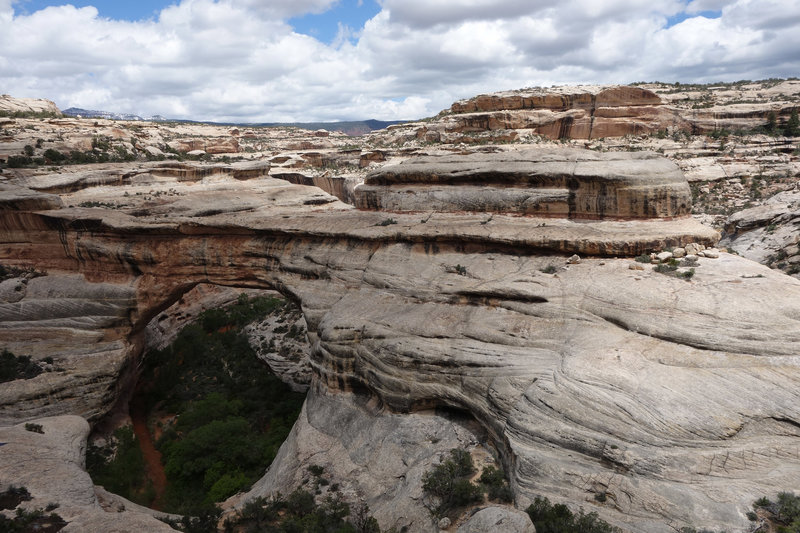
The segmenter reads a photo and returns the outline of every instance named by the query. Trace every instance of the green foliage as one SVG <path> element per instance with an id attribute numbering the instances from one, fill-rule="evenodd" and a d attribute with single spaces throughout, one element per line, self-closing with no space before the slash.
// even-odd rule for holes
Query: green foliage
<path id="1" fill-rule="evenodd" d="M 306 491 L 298 489 L 285 498 L 279 494 L 271 498 L 257 498 L 246 503 L 242 510 L 235 518 L 226 520 L 225 531 L 239 531 L 245 533 L 273 532 L 278 533 L 380 533 L 380 529 L 376 520 L 369 513 L 369 508 L 362 504 L 353 509 L 337 496 L 327 496 L 321 504 L 316 503 L 313 496 Z"/>
<path id="2" fill-rule="evenodd" d="M 387 218 L 380 222 L 375 224 L 375 226 L 386 226 L 390 225 L 397 224 L 396 220 L 392 218 Z"/>
<path id="3" fill-rule="evenodd" d="M 471 456 L 467 451 L 453 448 L 450 452 L 450 458 L 438 465 L 431 471 L 425 473 L 422 478 L 424 491 L 438 499 L 439 503 L 433 513 L 437 516 L 443 516 L 459 507 L 482 500 L 483 494 L 481 488 L 470 482 L 468 478 L 475 471 Z"/>
<path id="4" fill-rule="evenodd" d="M 513 493 L 507 483 L 502 469 L 497 469 L 492 466 L 488 466 L 482 471 L 479 482 L 485 486 L 490 500 L 509 503 L 513 501 Z"/>
<path id="5" fill-rule="evenodd" d="M 94 483 L 103 486 L 106 490 L 120 495 L 142 505 L 148 505 L 152 502 L 154 494 L 145 474 L 145 464 L 143 455 L 131 427 L 127 426 L 116 429 L 108 445 L 102 446 L 89 445 L 86 454 L 86 467 Z"/>
<path id="6" fill-rule="evenodd" d="M 692 279 L 695 274 L 695 268 L 689 268 L 689 270 L 678 272 L 678 266 L 691 266 L 697 264 L 693 262 L 681 262 L 674 258 L 667 263 L 662 263 L 655 266 L 654 271 L 656 272 L 688 281 Z"/>
<path id="7" fill-rule="evenodd" d="M 179 520 L 174 520 L 166 518 L 161 520 L 174 528 L 185 533 L 218 533 L 217 525 L 221 516 L 221 510 L 215 506 L 199 511 L 196 516 L 184 516 Z"/>
<path id="8" fill-rule="evenodd" d="M 551 504 L 548 498 L 537 496 L 534 501 L 526 510 L 536 528 L 537 533 L 572 533 L 576 532 L 587 533 L 614 533 L 620 531 L 599 518 L 596 512 L 585 514 L 582 508 L 576 516 L 565 504 Z"/>
<path id="9" fill-rule="evenodd" d="M 553 265 L 549 265 L 539 270 L 542 272 L 548 274 L 553 274 L 557 271 L 557 267 Z"/>
<path id="10" fill-rule="evenodd" d="M 777 129 L 777 116 L 774 111 L 770 111 L 767 116 L 767 122 L 764 128 L 767 133 L 774 134 Z"/>
<path id="11" fill-rule="evenodd" d="M 23 111 L 12 111 L 2 110 L 0 113 L 0 117 L 11 118 L 36 118 L 40 119 L 49 118 L 59 118 L 62 116 L 55 112 L 45 112 Z"/>
<path id="12" fill-rule="evenodd" d="M 760 498 L 754 502 L 753 507 L 757 510 L 761 509 L 767 521 L 773 526 L 773 530 L 779 533 L 800 533 L 800 497 L 787 492 L 780 492 L 777 497 L 777 501 L 773 502 L 765 497 Z"/>
<path id="13" fill-rule="evenodd" d="M 652 261 L 650 254 L 643 254 L 636 257 L 635 256 L 635 261 L 637 262 L 644 263 L 650 264 Z"/>
<path id="14" fill-rule="evenodd" d="M 51 148 L 52 149 L 47 149 L 44 153 L 44 157 L 48 163 L 57 164 L 62 162 L 67 159 L 67 156 L 56 150 Z"/>
<path id="15" fill-rule="evenodd" d="M 16 356 L 5 348 L 0 355 L 0 383 L 21 379 L 30 379 L 37 376 L 42 372 L 42 368 L 28 356 Z"/>
<path id="16" fill-rule="evenodd" d="M 9 168 L 23 168 L 32 165 L 33 161 L 30 157 L 26 156 L 18 156 L 12 155 L 7 158 L 7 164 Z"/>
<path id="17" fill-rule="evenodd" d="M 789 119 L 784 127 L 784 135 L 790 137 L 795 137 L 800 136 L 800 120 L 797 109 L 793 109 Z"/>
<path id="18" fill-rule="evenodd" d="M 46 514 L 46 511 L 42 509 L 37 509 L 30 511 L 17 507 L 14 518 L 8 518 L 0 513 L 0 531 L 7 533 L 54 533 L 64 528 L 68 524 L 60 516 L 54 513 Z"/>
<path id="19" fill-rule="evenodd" d="M 260 477 L 274 458 L 298 416 L 304 396 L 289 389 L 258 360 L 241 328 L 256 319 L 283 308 L 284 301 L 273 298 L 249 298 L 243 295 L 236 303 L 225 309 L 210 310 L 200 315 L 198 322 L 184 328 L 173 343 L 167 349 L 146 353 L 141 381 L 147 385 L 143 391 L 148 412 L 155 410 L 177 415 L 175 423 L 166 427 L 157 445 L 162 453 L 168 485 L 164 500 L 165 511 L 182 514 L 195 514 L 212 508 L 213 504 L 247 488 Z"/>
<path id="20" fill-rule="evenodd" d="M 41 424 L 30 423 L 26 423 L 24 427 L 27 431 L 33 432 L 35 433 L 44 434 L 44 432 L 43 428 Z"/>

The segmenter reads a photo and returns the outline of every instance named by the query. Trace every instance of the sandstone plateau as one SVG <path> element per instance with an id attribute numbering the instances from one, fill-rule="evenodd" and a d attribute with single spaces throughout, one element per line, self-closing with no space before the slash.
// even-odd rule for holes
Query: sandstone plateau
<path id="1" fill-rule="evenodd" d="M 507 472 L 519 510 L 538 494 L 595 512 L 628 532 L 670 532 L 685 526 L 748 532 L 747 512 L 755 498 L 797 488 L 800 471 L 800 280 L 744 257 L 711 250 L 697 258 L 690 280 L 657 272 L 632 257 L 673 248 L 696 251 L 717 245 L 721 234 L 698 220 L 714 222 L 732 244 L 758 230 L 788 244 L 795 236 L 796 155 L 770 152 L 781 177 L 758 190 L 784 193 L 773 200 L 759 198 L 736 218 L 691 209 L 712 204 L 711 188 L 730 187 L 730 205 L 748 193 L 743 174 L 721 178 L 685 169 L 693 158 L 720 157 L 717 140 L 686 137 L 610 139 L 569 147 L 538 138 L 520 144 L 474 145 L 424 140 L 439 122 L 395 127 L 364 139 L 358 151 L 333 136 L 322 138 L 328 147 L 304 149 L 298 131 L 253 132 L 281 146 L 245 153 L 253 161 L 139 161 L 77 166 L 5 169 L 0 177 L 0 265 L 25 269 L 0 282 L 0 346 L 37 359 L 54 358 L 49 372 L 0 385 L 0 485 L 25 482 L 39 507 L 58 500 L 69 531 L 158 530 L 161 526 L 144 508 L 109 506 L 82 470 L 82 450 L 90 427 L 127 398 L 143 347 L 169 332 L 152 321 L 183 298 L 226 298 L 204 292 L 209 285 L 277 291 L 298 304 L 307 328 L 311 382 L 303 413 L 264 479 L 229 505 L 300 485 L 302 467 L 312 459 L 338 475 L 347 493 L 368 503 L 382 527 L 436 532 L 421 493 L 421 474 L 451 448 L 489 447 Z M 593 98 L 564 97 L 564 90 L 541 96 L 548 105 L 639 108 L 660 105 L 647 91 L 596 89 Z M 482 531 L 499 520 L 520 519 L 510 510 L 488 508 L 454 530 Z M 115 129 L 115 123 L 58 122 L 77 136 Z M 23 430 L 29 420 L 43 424 L 44 435 Z M 146 145 L 119 138 L 144 158 Z M 50 132 L 58 124 L 19 118 Z M 418 128 L 410 145 L 390 145 Z M 767 167 L 742 154 L 741 169 L 752 165 Z M 144 124 L 153 139 L 167 130 Z M 622 153 L 625 144 L 654 151 Z M 762 246 L 750 237 L 751 254 Z"/>

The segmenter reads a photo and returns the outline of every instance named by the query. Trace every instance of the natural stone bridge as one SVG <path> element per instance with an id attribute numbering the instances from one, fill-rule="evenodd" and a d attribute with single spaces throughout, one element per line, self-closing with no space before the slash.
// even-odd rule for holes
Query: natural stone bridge
<path id="1" fill-rule="evenodd" d="M 537 493 L 566 501 L 589 502 L 601 491 L 609 500 L 597 509 L 606 518 L 637 531 L 673 531 L 669 524 L 742 528 L 749 503 L 761 495 L 792 488 L 800 471 L 800 417 L 798 356 L 800 345 L 800 282 L 726 253 L 718 259 L 703 259 L 691 283 L 653 272 L 628 269 L 633 255 L 690 242 L 713 244 L 716 234 L 686 216 L 688 187 L 673 182 L 661 218 L 593 220 L 463 212 L 361 212 L 313 189 L 267 178 L 242 181 L 221 173 L 198 182 L 153 180 L 84 189 L 54 197 L 6 187 L 0 219 L 2 264 L 33 265 L 50 275 L 31 279 L 18 290 L 0 286 L 0 341 L 14 352 L 53 357 L 62 371 L 4 385 L 0 398 L 5 423 L 65 412 L 96 419 L 110 408 L 140 353 L 144 328 L 149 320 L 198 283 L 276 289 L 299 304 L 307 320 L 315 380 L 312 406 L 349 391 L 397 413 L 444 405 L 466 411 L 485 428 L 500 454 L 520 506 Z M 121 200 L 120 187 L 129 192 L 126 205 L 100 208 L 68 207 L 89 199 L 106 205 Z M 24 183 L 30 189 L 46 189 L 47 176 Z M 567 266 L 566 257 L 577 252 L 584 259 Z"/>

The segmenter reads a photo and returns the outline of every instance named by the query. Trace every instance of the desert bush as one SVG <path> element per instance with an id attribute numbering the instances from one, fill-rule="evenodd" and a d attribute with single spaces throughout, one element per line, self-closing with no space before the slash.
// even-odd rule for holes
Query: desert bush
<path id="1" fill-rule="evenodd" d="M 21 379 L 30 379 L 42 373 L 42 368 L 28 356 L 16 356 L 5 348 L 0 355 L 0 383 Z"/>
<path id="2" fill-rule="evenodd" d="M 593 512 L 586 514 L 582 508 L 576 516 L 565 504 L 551 504 L 547 497 L 536 496 L 534 501 L 526 510 L 536 528 L 537 533 L 572 533 L 576 532 L 587 533 L 616 533 L 620 531 L 598 517 L 597 513 Z"/>
<path id="3" fill-rule="evenodd" d="M 423 475 L 423 490 L 428 494 L 437 498 L 439 503 L 433 511 L 435 516 L 444 516 L 459 507 L 482 500 L 483 492 L 480 487 L 470 482 L 468 478 L 474 473 L 474 467 L 471 456 L 466 450 L 452 449 L 450 453 L 450 457 Z"/>

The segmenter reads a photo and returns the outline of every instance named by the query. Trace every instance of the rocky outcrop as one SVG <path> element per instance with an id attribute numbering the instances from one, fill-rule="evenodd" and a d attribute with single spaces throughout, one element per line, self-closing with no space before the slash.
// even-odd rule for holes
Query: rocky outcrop
<path id="1" fill-rule="evenodd" d="M 380 507 L 386 523 L 405 523 L 392 513 L 414 508 L 412 482 L 425 468 L 428 428 L 431 431 L 451 431 L 436 420 L 418 423 L 402 414 L 439 409 L 468 413 L 496 449 L 521 509 L 538 493 L 559 502 L 576 502 L 630 531 L 664 533 L 677 527 L 744 529 L 753 499 L 792 487 L 799 475 L 800 374 L 795 360 L 800 349 L 800 282 L 751 261 L 721 252 L 718 258 L 700 257 L 691 281 L 645 269 L 630 270 L 630 256 L 693 243 L 714 245 L 718 235 L 686 216 L 671 219 L 583 220 L 469 212 L 366 212 L 333 200 L 315 205 L 320 190 L 263 177 L 240 181 L 229 175 L 180 182 L 175 176 L 138 185 L 98 186 L 59 195 L 66 208 L 0 212 L 1 263 L 20 266 L 35 265 L 49 275 L 29 281 L 29 292 L 18 302 L 4 302 L 0 342 L 61 333 L 55 353 L 58 371 L 10 383 L 27 394 L 21 402 L 7 401 L 1 411 L 6 423 L 45 414 L 74 413 L 93 419 L 110 407 L 115 385 L 110 376 L 135 364 L 143 333 L 151 319 L 199 283 L 272 289 L 299 303 L 311 345 L 312 393 L 306 406 L 307 425 L 297 426 L 261 486 L 267 492 L 291 474 L 319 443 L 319 454 L 353 474 L 353 489 Z M 63 307 L 61 300 L 81 300 L 66 292 L 66 273 L 77 272 L 69 290 L 92 295 L 98 310 Z M 41 278 L 56 287 L 53 297 L 36 307 L 30 284 Z M 54 378 L 84 399 L 49 397 Z M 375 432 L 345 430 L 363 428 L 377 408 L 390 417 L 372 422 L 388 427 Z M 410 448 L 388 457 L 380 450 L 395 439 Z M 378 461 L 388 475 L 376 480 L 368 474 Z M 79 207 L 87 198 L 116 208 Z M 31 344 L 37 358 L 45 353 L 46 341 Z M 79 328 L 95 321 L 94 338 Z M 393 493 L 403 505 L 379 499 Z M 115 345 L 113 354 L 97 348 Z"/>
<path id="2" fill-rule="evenodd" d="M 168 143 L 168 146 L 175 151 L 187 153 L 195 151 L 200 151 L 210 154 L 223 154 L 238 153 L 240 150 L 238 140 L 232 136 L 228 138 L 214 138 L 186 139 L 184 138 Z"/>
<path id="3" fill-rule="evenodd" d="M 656 94 L 646 89 L 628 86 L 578 86 L 526 90 L 483 95 L 454 103 L 450 109 L 451 115 L 447 121 L 446 130 L 462 132 L 511 129 L 529 129 L 553 139 L 566 138 L 584 139 L 649 132 L 653 126 L 653 122 L 672 121 L 669 113 L 664 113 L 660 108 L 662 101 Z"/>
<path id="4" fill-rule="evenodd" d="M 17 113 L 25 114 L 28 113 L 41 113 L 50 114 L 56 116 L 61 116 L 61 113 L 54 102 L 45 99 L 27 98 L 17 98 L 4 94 L 0 96 L 0 112 L 12 114 Z"/>
<path id="5" fill-rule="evenodd" d="M 430 411 L 405 414 L 382 412 L 364 396 L 347 393 L 330 395 L 320 390 L 312 390 L 292 431 L 266 475 L 245 494 L 234 498 L 230 503 L 238 507 L 255 497 L 263 497 L 308 485 L 307 465 L 322 466 L 326 479 L 337 481 L 341 495 L 349 501 L 366 503 L 383 528 L 394 528 L 418 532 L 439 532 L 430 511 L 434 503 L 427 501 L 421 487 L 422 476 L 445 458 L 452 448 L 474 450 L 485 437 L 476 423 L 462 414 Z"/>
<path id="6" fill-rule="evenodd" d="M 511 509 L 498 507 L 489 507 L 478 511 L 463 525 L 457 529 L 457 533 L 484 533 L 496 531 L 502 531 L 508 533 L 536 533 L 536 529 L 533 525 L 528 515 L 523 512 Z"/>
<path id="7" fill-rule="evenodd" d="M 454 103 L 451 107 L 430 120 L 392 127 L 374 137 L 396 140 L 457 143 L 511 142 L 534 135 L 563 140 L 593 140 L 616 137 L 681 132 L 694 135 L 730 131 L 750 131 L 766 125 L 772 115 L 777 126 L 781 127 L 798 108 L 796 98 L 800 91 L 800 82 L 789 80 L 775 83 L 766 80 L 761 82 L 695 86 L 687 86 L 657 83 L 622 86 L 555 86 L 547 88 L 532 88 L 481 95 Z"/>
<path id="8" fill-rule="evenodd" d="M 33 498 L 20 506 L 29 510 L 42 509 L 52 504 L 59 504 L 55 512 L 69 524 L 60 531 L 67 533 L 90 532 L 111 532 L 126 533 L 131 531 L 170 532 L 174 530 L 149 514 L 118 505 L 112 512 L 106 512 L 97 496 L 91 479 L 84 469 L 84 457 L 90 426 L 83 418 L 76 416 L 62 416 L 36 420 L 41 432 L 31 431 L 22 424 L 0 428 L 0 441 L 3 453 L 0 463 L 0 486 L 4 491 L 10 485 L 27 488 Z"/>
<path id="9" fill-rule="evenodd" d="M 395 211 L 466 211 L 548 216 L 572 219 L 637 218 L 643 219 L 685 217 L 690 213 L 691 194 L 685 179 L 676 165 L 664 158 L 651 153 L 597 153 L 585 150 L 532 149 L 491 154 L 478 154 L 415 158 L 371 172 L 355 191 L 356 208 Z"/>
<path id="10" fill-rule="evenodd" d="M 796 189 L 782 192 L 771 197 L 762 205 L 742 210 L 728 217 L 725 227 L 723 244 L 746 257 L 796 276 L 800 278 L 800 190 Z"/>

